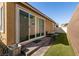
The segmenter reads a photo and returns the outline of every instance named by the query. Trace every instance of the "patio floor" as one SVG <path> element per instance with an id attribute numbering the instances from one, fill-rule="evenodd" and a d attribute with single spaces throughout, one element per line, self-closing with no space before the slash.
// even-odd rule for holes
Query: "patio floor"
<path id="1" fill-rule="evenodd" d="M 48 37 L 43 37 L 45 38 L 38 39 L 38 41 L 37 42 L 33 41 L 27 44 L 22 47 L 22 54 L 21 52 L 20 56 L 26 55 L 24 56 L 38 56 L 43 55 L 48 48 L 50 44 L 50 39 L 52 38 Z M 40 52 L 39 53 L 39 51 L 40 51 Z"/>

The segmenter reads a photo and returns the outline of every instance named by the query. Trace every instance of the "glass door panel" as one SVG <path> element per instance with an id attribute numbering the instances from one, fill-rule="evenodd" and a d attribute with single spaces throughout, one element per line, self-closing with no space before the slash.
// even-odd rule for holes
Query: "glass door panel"
<path id="1" fill-rule="evenodd" d="M 30 39 L 35 38 L 35 16 L 34 16 L 30 14 Z"/>
<path id="2" fill-rule="evenodd" d="M 44 34 L 44 20 L 40 19 L 39 20 L 39 30 L 40 36 L 43 36 Z"/>
<path id="3" fill-rule="evenodd" d="M 24 12 L 25 11 L 20 10 L 20 42 L 28 40 L 29 29 L 28 24 L 29 24 L 28 13 Z"/>

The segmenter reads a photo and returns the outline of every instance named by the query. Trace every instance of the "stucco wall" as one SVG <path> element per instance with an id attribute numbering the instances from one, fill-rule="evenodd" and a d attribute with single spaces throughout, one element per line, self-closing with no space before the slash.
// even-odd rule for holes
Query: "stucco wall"
<path id="1" fill-rule="evenodd" d="M 14 44 L 15 42 L 15 36 L 16 36 L 15 32 L 16 34 L 15 29 L 16 23 L 15 20 L 16 22 L 15 14 L 16 16 L 15 11 L 15 7 L 16 7 L 15 3 L 9 3 L 8 1 L 7 6 L 7 45 Z"/>
<path id="2" fill-rule="evenodd" d="M 67 33 L 68 38 L 69 42 L 72 46 L 76 55 L 79 55 L 79 6 L 78 6 L 75 12 L 74 12 L 72 17 L 68 26 Z"/>
<path id="3" fill-rule="evenodd" d="M 48 20 L 46 20 L 46 32 L 50 33 L 55 31 L 55 24 L 52 22 Z"/>

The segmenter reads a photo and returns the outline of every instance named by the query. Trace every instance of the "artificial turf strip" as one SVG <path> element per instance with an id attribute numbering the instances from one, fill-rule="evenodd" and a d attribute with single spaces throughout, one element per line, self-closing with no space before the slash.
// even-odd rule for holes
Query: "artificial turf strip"
<path id="1" fill-rule="evenodd" d="M 74 56 L 75 55 L 73 50 L 71 46 L 69 44 L 67 40 L 66 34 L 64 33 L 60 33 L 56 38 L 56 40 L 54 42 L 45 54 L 45 56 Z"/>

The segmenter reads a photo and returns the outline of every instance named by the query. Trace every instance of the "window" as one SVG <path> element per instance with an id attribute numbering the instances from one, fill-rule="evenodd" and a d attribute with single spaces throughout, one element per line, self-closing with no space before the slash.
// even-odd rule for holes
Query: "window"
<path id="1" fill-rule="evenodd" d="M 0 31 L 3 31 L 3 7 L 1 7 L 0 10 Z"/>
<path id="2" fill-rule="evenodd" d="M 44 34 L 44 20 L 41 19 L 41 36 L 45 35 Z"/>
<path id="3" fill-rule="evenodd" d="M 39 18 L 37 18 L 36 21 L 36 37 L 39 37 L 40 36 L 39 29 Z"/>
<path id="4" fill-rule="evenodd" d="M 19 11 L 20 17 L 20 42 L 28 40 L 28 36 L 29 30 L 28 28 L 29 20 L 28 16 L 29 14 L 21 10 Z"/>
<path id="5" fill-rule="evenodd" d="M 44 20 L 39 18 L 37 18 L 36 24 L 37 22 L 36 27 L 36 34 L 37 32 L 36 36 L 39 37 L 44 35 Z"/>
<path id="6" fill-rule="evenodd" d="M 39 19 L 39 32 L 42 37 L 44 34 L 44 20 L 43 19 Z"/>
<path id="7" fill-rule="evenodd" d="M 30 14 L 30 39 L 35 38 L 35 16 L 34 16 Z"/>

